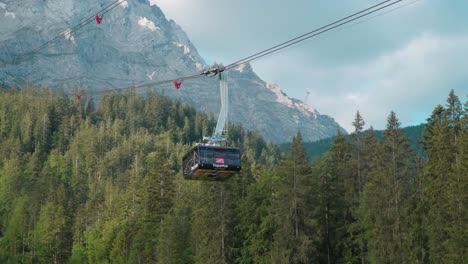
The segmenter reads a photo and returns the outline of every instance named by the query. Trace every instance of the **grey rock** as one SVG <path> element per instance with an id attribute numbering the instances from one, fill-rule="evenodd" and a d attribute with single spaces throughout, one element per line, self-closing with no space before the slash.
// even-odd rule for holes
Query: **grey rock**
<path id="1" fill-rule="evenodd" d="M 16 85 L 20 87 L 26 83 L 45 84 L 51 87 L 62 86 L 69 90 L 78 85 L 95 93 L 107 89 L 123 88 L 135 85 L 146 84 L 139 91 L 144 92 L 148 89 L 156 89 L 171 97 L 193 105 L 197 110 L 214 113 L 218 113 L 220 106 L 219 91 L 217 78 L 203 78 L 184 81 L 180 89 L 176 90 L 171 83 L 156 86 L 149 83 L 200 73 L 207 65 L 186 34 L 174 21 L 168 20 L 157 6 L 150 6 L 147 0 L 129 1 L 126 6 L 120 6 L 105 14 L 102 23 L 98 25 L 93 21 L 82 29 L 72 33 L 45 48 L 31 54 L 27 53 L 84 20 L 111 2 L 107 1 L 83 0 L 78 1 L 66 0 L 56 1 L 34 0 L 0 0 L 0 81 L 7 85 Z M 331 117 L 324 115 L 299 100 L 289 98 L 274 84 L 263 81 L 254 72 L 248 63 L 228 72 L 230 99 L 229 119 L 234 122 L 241 123 L 245 128 L 261 132 L 267 140 L 277 143 L 289 142 L 299 129 L 305 141 L 313 141 L 329 137 L 340 131 L 346 133 Z"/>

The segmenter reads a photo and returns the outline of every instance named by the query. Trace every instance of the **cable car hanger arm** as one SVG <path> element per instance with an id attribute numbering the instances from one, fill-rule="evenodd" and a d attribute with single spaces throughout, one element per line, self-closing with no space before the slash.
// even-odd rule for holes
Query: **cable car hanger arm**
<path id="1" fill-rule="evenodd" d="M 205 144 L 214 145 L 221 145 L 221 142 L 227 142 L 226 138 L 228 134 L 227 121 L 228 123 L 228 107 L 229 109 L 228 100 L 228 86 L 226 81 L 223 77 L 222 73 L 225 69 L 225 67 L 219 64 L 214 64 L 202 72 L 207 76 L 211 77 L 219 75 L 220 96 L 221 100 L 221 107 L 217 122 L 217 124 L 213 134 L 211 137 L 204 137 L 203 140 Z"/>

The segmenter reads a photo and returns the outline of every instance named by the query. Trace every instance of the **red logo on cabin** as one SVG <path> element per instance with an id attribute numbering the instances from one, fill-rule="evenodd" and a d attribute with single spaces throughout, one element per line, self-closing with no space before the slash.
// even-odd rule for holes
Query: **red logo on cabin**
<path id="1" fill-rule="evenodd" d="M 218 157 L 216 158 L 215 159 L 215 163 L 220 164 L 224 164 L 224 158 L 220 158 Z"/>

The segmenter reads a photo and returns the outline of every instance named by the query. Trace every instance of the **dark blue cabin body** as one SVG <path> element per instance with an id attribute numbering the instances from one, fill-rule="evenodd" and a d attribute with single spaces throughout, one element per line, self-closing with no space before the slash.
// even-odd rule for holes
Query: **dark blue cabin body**
<path id="1" fill-rule="evenodd" d="M 227 179 L 238 173 L 241 169 L 241 154 L 239 148 L 202 145 L 198 145 L 188 152 L 183 158 L 183 175 L 185 179 L 194 180 L 201 180 L 222 181 Z"/>

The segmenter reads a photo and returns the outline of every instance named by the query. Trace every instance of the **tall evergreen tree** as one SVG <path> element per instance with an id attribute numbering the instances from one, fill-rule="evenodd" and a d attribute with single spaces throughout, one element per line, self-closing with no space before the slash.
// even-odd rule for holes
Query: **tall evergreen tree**
<path id="1" fill-rule="evenodd" d="M 405 209 L 410 201 L 409 197 L 414 179 L 414 162 L 411 160 L 414 155 L 412 150 L 400 127 L 400 123 L 397 118 L 394 112 L 391 112 L 388 118 L 387 126 L 384 132 L 384 142 L 378 154 L 377 163 L 375 169 L 369 176 L 368 182 L 365 187 L 361 201 L 360 213 L 365 230 L 368 235 L 367 242 L 369 257 L 369 261 L 377 263 L 406 263 L 409 255 L 407 246 L 409 238 L 406 236 L 408 228 L 408 224 L 404 214 Z"/>
<path id="2" fill-rule="evenodd" d="M 466 225 L 462 219 L 466 216 L 466 189 L 461 189 L 466 183 L 466 173 L 455 171 L 463 162 L 463 154 L 457 146 L 464 138 L 467 130 L 463 131 L 463 125 L 464 115 L 458 98 L 452 90 L 449 95 L 446 109 L 439 105 L 434 110 L 428 122 L 424 137 L 423 148 L 429 159 L 423 178 L 424 198 L 427 209 L 426 227 L 429 243 L 429 257 L 431 263 L 439 263 L 448 260 L 454 263 L 463 261 L 464 255 L 464 250 L 460 251 L 462 243 L 467 241 L 463 236 Z"/>
<path id="3" fill-rule="evenodd" d="M 359 237 L 362 236 L 358 221 L 357 222 L 358 216 L 359 200 L 367 179 L 366 175 L 367 175 L 366 169 L 368 165 L 365 160 L 365 137 L 366 135 L 363 130 L 365 122 L 358 110 L 352 123 L 354 130 L 351 135 L 352 141 L 352 157 L 350 165 L 356 173 L 353 173 L 354 181 L 350 182 L 351 186 L 354 187 L 351 197 L 350 211 L 353 218 L 353 224 L 352 222 L 348 229 L 349 237 L 348 247 L 350 252 L 347 254 L 353 259 L 360 259 L 362 264 L 364 263 L 365 247 Z"/>
<path id="4" fill-rule="evenodd" d="M 312 217 L 315 208 L 310 208 L 310 206 L 317 203 L 312 203 L 310 188 L 311 184 L 311 168 L 304 148 L 301 134 L 299 133 L 294 137 L 291 149 L 291 156 L 280 164 L 278 172 L 277 192 L 272 202 L 272 209 L 274 213 L 275 231 L 273 235 L 274 242 L 272 247 L 273 251 L 272 263 L 310 263 L 316 256 L 317 249 L 314 245 L 314 242 L 317 238 L 317 223 L 313 221 Z"/>
<path id="5" fill-rule="evenodd" d="M 229 263 L 234 262 L 239 253 L 237 249 L 238 245 L 237 239 L 238 235 L 235 229 L 238 221 L 238 217 L 235 210 L 238 203 L 239 195 L 239 187 L 235 181 L 227 181 L 225 182 L 203 183 L 200 187 L 197 199 L 197 203 L 194 204 L 194 210 L 193 214 L 194 220 L 192 224 L 192 234 L 194 247 L 195 263 Z"/>
<path id="6" fill-rule="evenodd" d="M 194 263 L 194 255 L 192 241 L 194 241 L 192 235 L 193 207 L 196 200 L 196 195 L 193 191 L 192 185 L 187 184 L 186 185 L 180 174 L 175 181 L 176 188 L 179 190 L 174 199 L 174 204 L 169 213 L 165 215 L 165 218 L 161 227 L 161 231 L 159 235 L 157 247 L 158 257 L 158 263 L 164 263 L 185 264 Z"/>
<path id="7" fill-rule="evenodd" d="M 357 175 L 357 183 L 358 193 L 361 193 L 363 187 L 365 183 L 362 174 L 362 160 L 361 160 L 363 144 L 362 140 L 363 134 L 362 135 L 364 124 L 365 126 L 365 122 L 364 120 L 360 114 L 358 110 L 357 112 L 353 123 L 354 128 L 354 132 L 352 133 L 353 145 L 353 154 L 356 165 Z"/>
<path id="8" fill-rule="evenodd" d="M 64 253 L 65 248 L 63 244 L 66 240 L 65 234 L 66 220 L 64 209 L 62 206 L 55 204 L 51 202 L 47 202 L 41 209 L 41 210 L 38 222 L 35 228 L 34 237 L 35 241 L 38 245 L 37 249 L 38 259 L 41 263 L 59 263 L 64 262 L 65 258 Z"/>
<path id="9" fill-rule="evenodd" d="M 329 152 L 325 155 L 319 164 L 318 168 L 319 178 L 319 187 L 321 214 L 321 224 L 324 236 L 322 243 L 322 254 L 321 263 L 352 262 L 357 253 L 355 248 L 353 234 L 350 233 L 354 218 L 352 210 L 356 203 L 357 191 L 357 184 L 354 171 L 351 168 L 352 149 L 351 145 L 341 133 L 338 134 Z"/>
<path id="10" fill-rule="evenodd" d="M 238 209 L 240 217 L 240 221 L 238 229 L 242 232 L 243 236 L 241 255 L 239 262 L 243 264 L 252 263 L 270 263 L 273 261 L 272 256 L 272 246 L 274 226 L 272 206 L 273 184 L 274 168 L 267 169 L 262 167 L 257 169 L 257 181 L 248 186 L 246 196 L 242 199 Z"/>
<path id="11" fill-rule="evenodd" d="M 359 249 L 358 259 L 360 260 L 360 263 L 368 263 L 367 250 L 367 243 L 369 239 L 368 235 L 369 233 L 366 216 L 362 214 L 365 211 L 361 210 L 367 206 L 367 205 L 363 203 L 362 195 L 368 180 L 372 174 L 376 173 L 378 163 L 377 160 L 379 151 L 381 148 L 381 144 L 378 140 L 375 132 L 371 126 L 369 129 L 363 132 L 361 143 L 362 143 L 362 149 L 361 164 L 360 168 L 361 172 L 361 178 L 364 185 L 359 197 L 359 206 L 355 212 L 356 222 L 351 227 L 350 233 L 354 234 L 356 241 L 354 243 L 358 245 Z"/>

